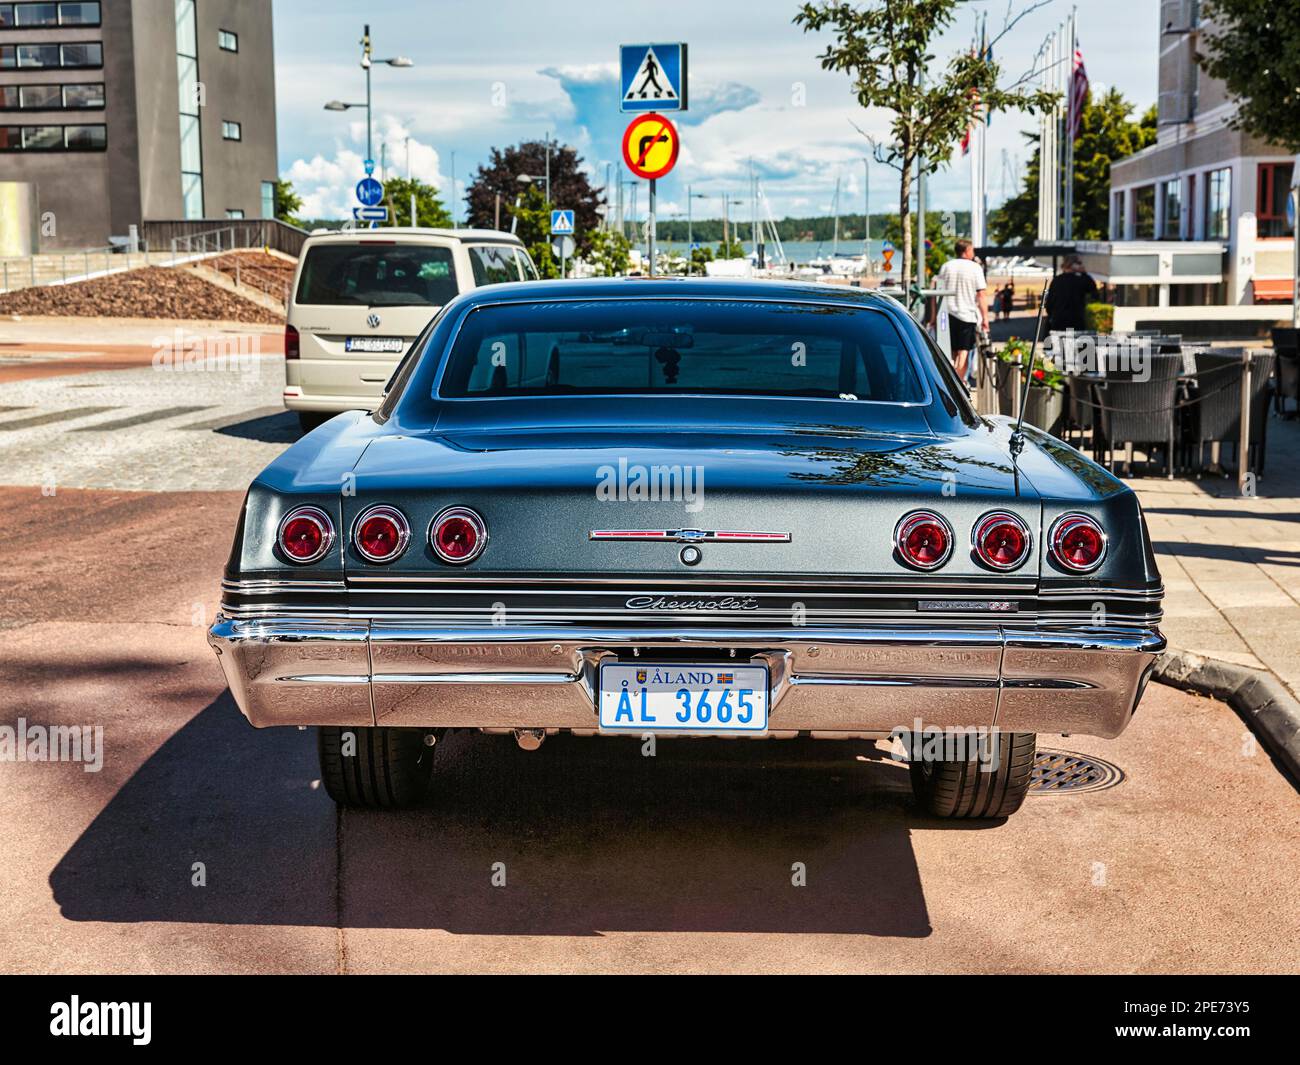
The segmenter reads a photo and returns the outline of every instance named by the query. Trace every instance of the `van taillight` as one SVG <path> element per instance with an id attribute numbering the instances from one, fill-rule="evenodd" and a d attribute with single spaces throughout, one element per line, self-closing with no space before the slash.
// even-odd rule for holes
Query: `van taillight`
<path id="1" fill-rule="evenodd" d="M 298 359 L 300 356 L 300 339 L 298 330 L 294 327 L 286 324 L 284 336 L 284 354 L 286 359 Z"/>

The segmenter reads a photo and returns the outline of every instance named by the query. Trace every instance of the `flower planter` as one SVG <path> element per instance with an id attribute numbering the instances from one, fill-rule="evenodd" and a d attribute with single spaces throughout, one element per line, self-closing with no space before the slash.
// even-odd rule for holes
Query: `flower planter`
<path id="1" fill-rule="evenodd" d="M 1064 404 L 1065 398 L 1063 394 L 1047 387 L 1037 386 L 1031 389 L 1026 409 L 1025 421 L 1038 427 L 1051 434 L 1056 434 L 1063 420 Z"/>

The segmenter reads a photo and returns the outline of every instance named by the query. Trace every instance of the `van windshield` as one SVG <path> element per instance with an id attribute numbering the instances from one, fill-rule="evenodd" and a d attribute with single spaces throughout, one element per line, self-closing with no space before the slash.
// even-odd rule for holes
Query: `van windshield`
<path id="1" fill-rule="evenodd" d="M 899 334 L 886 314 L 865 307 L 715 299 L 608 299 L 484 305 L 467 314 L 452 345 L 439 391 L 446 398 L 637 394 L 736 394 L 820 398 L 846 398 L 889 403 L 924 403 L 924 393 L 915 365 Z"/>
<path id="2" fill-rule="evenodd" d="M 321 243 L 309 248 L 303 266 L 295 302 L 302 305 L 440 306 L 450 301 L 458 292 L 452 251 L 449 247 L 404 243 L 366 241 L 355 243 Z"/>

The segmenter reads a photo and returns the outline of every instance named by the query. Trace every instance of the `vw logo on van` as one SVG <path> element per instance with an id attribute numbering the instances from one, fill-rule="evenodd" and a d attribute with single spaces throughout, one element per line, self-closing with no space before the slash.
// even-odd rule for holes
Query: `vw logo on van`
<path id="1" fill-rule="evenodd" d="M 371 312 L 366 319 L 368 327 L 377 328 L 381 325 L 381 318 L 377 313 Z"/>

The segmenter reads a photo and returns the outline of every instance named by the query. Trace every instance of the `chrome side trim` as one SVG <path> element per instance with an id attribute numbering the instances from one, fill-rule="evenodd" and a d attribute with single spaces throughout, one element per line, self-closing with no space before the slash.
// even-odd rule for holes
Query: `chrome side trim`
<path id="1" fill-rule="evenodd" d="M 664 529 L 613 529 L 615 530 L 589 530 L 588 538 L 592 541 L 632 541 L 692 543 L 791 543 L 791 533 L 774 532 L 683 529 L 670 530 Z"/>

